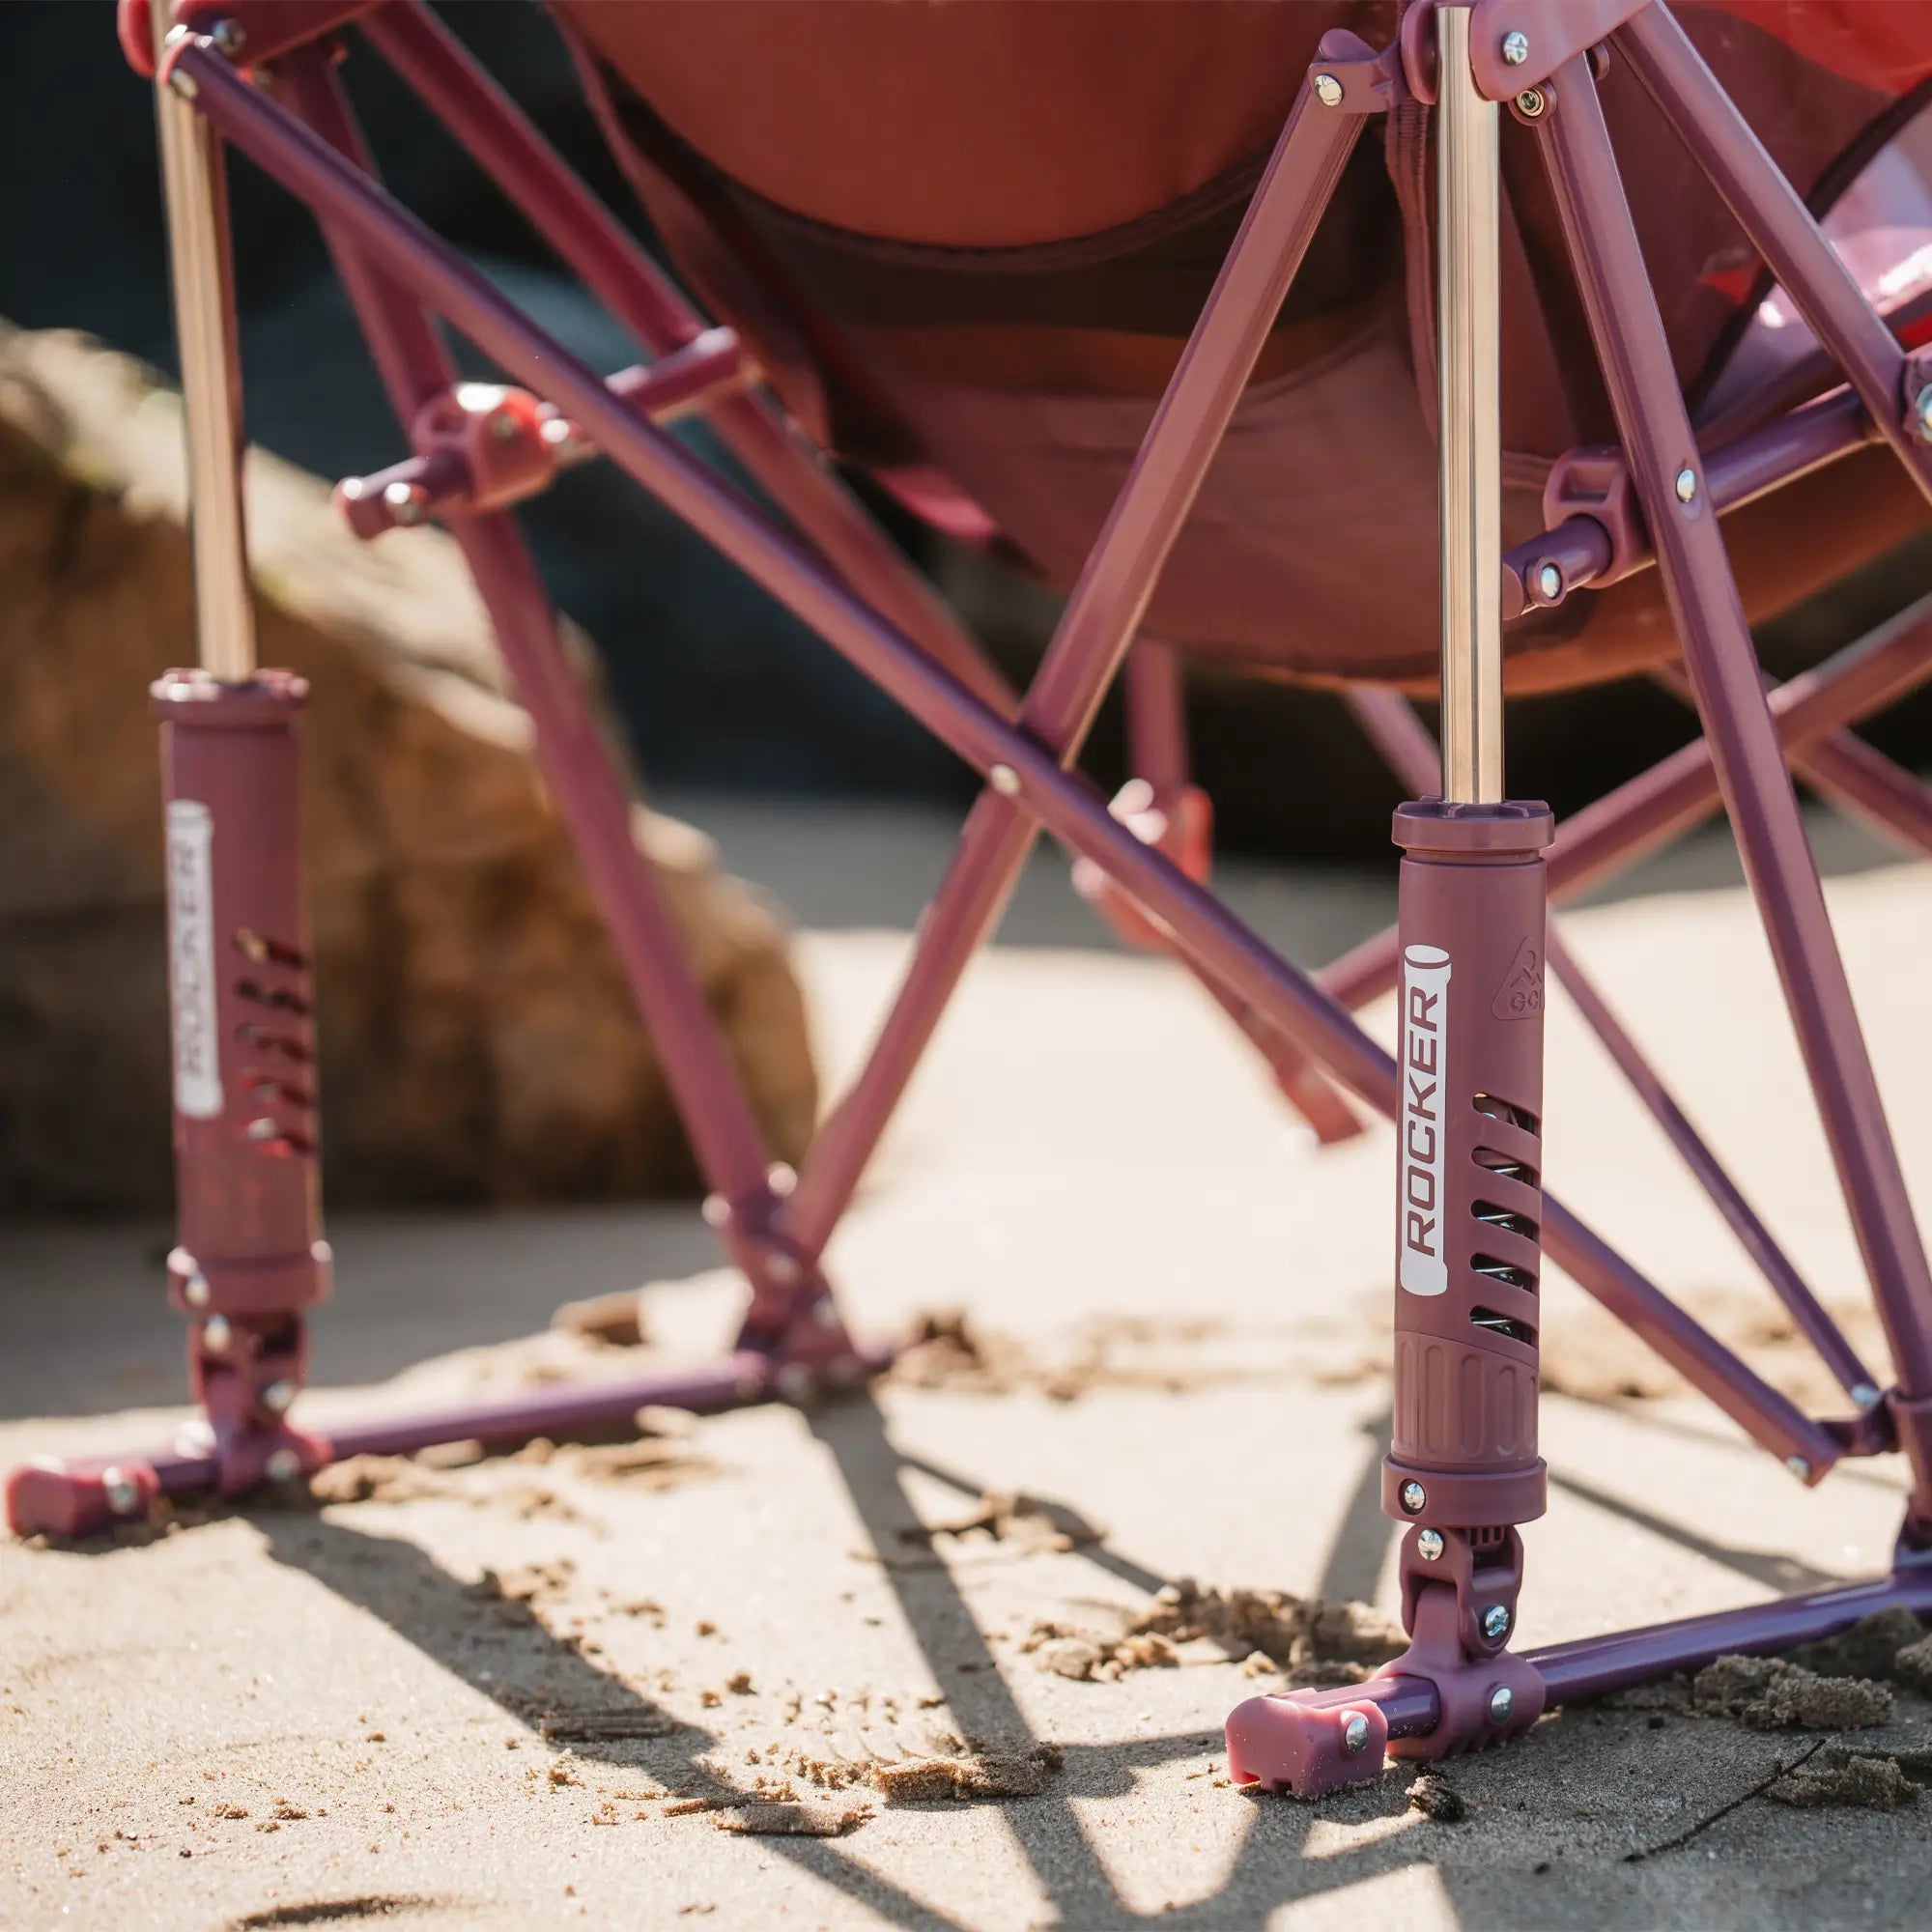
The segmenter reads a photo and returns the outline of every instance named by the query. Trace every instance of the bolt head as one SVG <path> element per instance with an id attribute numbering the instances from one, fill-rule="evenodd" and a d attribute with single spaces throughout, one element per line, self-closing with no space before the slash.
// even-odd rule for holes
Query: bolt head
<path id="1" fill-rule="evenodd" d="M 203 1324 L 201 1338 L 204 1351 L 217 1356 L 226 1354 L 232 1346 L 233 1334 L 230 1322 L 224 1316 L 217 1314 L 213 1316 Z"/>
<path id="2" fill-rule="evenodd" d="M 1432 1562 L 1439 1560 L 1445 1549 L 1445 1540 L 1439 1531 L 1432 1527 L 1425 1527 L 1418 1532 L 1416 1542 L 1417 1552 L 1424 1560 Z"/>
<path id="3" fill-rule="evenodd" d="M 285 1413 L 293 1404 L 297 1392 L 295 1387 L 289 1380 L 277 1379 L 267 1383 L 260 1391 L 259 1400 L 261 1406 L 270 1413 L 278 1415 Z"/>
<path id="4" fill-rule="evenodd" d="M 1681 503 L 1688 505 L 1694 501 L 1698 494 L 1698 481 L 1695 471 L 1687 466 L 1677 473 L 1674 479 L 1674 489 L 1676 497 Z"/>
<path id="5" fill-rule="evenodd" d="M 1343 1714 L 1341 1729 L 1342 1740 L 1345 1750 L 1351 1755 L 1361 1752 L 1369 1744 L 1370 1728 L 1367 1719 L 1359 1712 L 1350 1711 Z"/>
<path id="6" fill-rule="evenodd" d="M 296 1451 L 287 1447 L 280 1447 L 270 1454 L 265 1464 L 265 1472 L 270 1480 L 276 1483 L 289 1483 L 300 1474 L 300 1463 Z"/>
<path id="7" fill-rule="evenodd" d="M 1507 1722 L 1513 1711 L 1513 1693 L 1509 1686 L 1499 1686 L 1491 1694 L 1488 1704 L 1489 1715 L 1492 1721 L 1499 1725 Z"/>
<path id="8" fill-rule="evenodd" d="M 238 57 L 246 45 L 246 32 L 239 21 L 231 18 L 218 21 L 209 31 L 208 38 L 218 52 L 225 58 L 232 60 Z"/>
<path id="9" fill-rule="evenodd" d="M 1932 440 L 1932 384 L 1928 384 L 1918 392 L 1913 405 L 1913 414 L 1920 437 Z"/>
<path id="10" fill-rule="evenodd" d="M 1512 66 L 1521 66 L 1528 58 L 1530 47 L 1526 37 L 1520 30 L 1512 30 L 1503 40 L 1501 49 L 1505 64 Z"/>
<path id="11" fill-rule="evenodd" d="M 396 522 L 403 525 L 414 525 L 422 520 L 426 494 L 419 486 L 399 480 L 385 486 L 383 500 Z"/>
<path id="12" fill-rule="evenodd" d="M 1403 1485 L 1400 1493 L 1401 1506 L 1410 1514 L 1419 1513 L 1427 1504 L 1427 1494 L 1423 1486 L 1418 1482 L 1411 1480 Z"/>
<path id="13" fill-rule="evenodd" d="M 1866 1411 L 1876 1406 L 1882 1399 L 1881 1392 L 1876 1385 L 1869 1382 L 1861 1382 L 1850 1390 L 1850 1398 L 1861 1411 Z"/>
<path id="14" fill-rule="evenodd" d="M 1507 1634 L 1511 1627 L 1511 1613 L 1504 1605 L 1492 1605 L 1484 1611 L 1481 1626 L 1485 1636 L 1492 1641 L 1500 1639 Z"/>
<path id="15" fill-rule="evenodd" d="M 1525 119 L 1534 120 L 1542 117 L 1548 104 L 1546 96 L 1541 89 L 1532 88 L 1521 91 L 1514 99 L 1518 110 Z"/>
<path id="16" fill-rule="evenodd" d="M 567 418 L 560 416 L 551 416 L 542 422 L 539 433 L 543 441 L 554 449 L 559 449 L 576 440 L 578 433 L 576 426 Z"/>
<path id="17" fill-rule="evenodd" d="M 1545 562 L 1537 569 L 1536 580 L 1538 592 L 1547 602 L 1555 603 L 1560 597 L 1564 587 L 1562 574 L 1558 566 L 1550 562 Z"/>
<path id="18" fill-rule="evenodd" d="M 188 1306 L 195 1309 L 206 1308 L 211 1298 L 211 1291 L 206 1276 L 197 1269 L 188 1275 L 184 1285 L 184 1298 Z"/>
<path id="19" fill-rule="evenodd" d="M 1021 788 L 1021 780 L 1013 767 L 1001 763 L 992 766 L 988 774 L 988 781 L 994 790 L 1004 796 L 1014 797 Z"/>
<path id="20" fill-rule="evenodd" d="M 1786 1459 L 1786 1467 L 1801 1483 L 1808 1483 L 1812 1472 L 1812 1465 L 1806 1458 L 1794 1454 Z"/>
<path id="21" fill-rule="evenodd" d="M 1343 99 L 1344 91 L 1341 84 L 1333 75 L 1323 73 L 1314 76 L 1313 87 L 1316 97 L 1321 103 L 1331 108 L 1340 104 Z"/>
<path id="22" fill-rule="evenodd" d="M 130 1476 L 117 1465 L 111 1465 L 102 1471 L 103 1493 L 109 1509 L 118 1516 L 131 1516 L 141 1507 L 142 1489 Z"/>
<path id="23" fill-rule="evenodd" d="M 280 1130 L 274 1121 L 268 1117 L 258 1117 L 249 1122 L 244 1129 L 245 1137 L 252 1142 L 263 1143 L 279 1138 Z"/>

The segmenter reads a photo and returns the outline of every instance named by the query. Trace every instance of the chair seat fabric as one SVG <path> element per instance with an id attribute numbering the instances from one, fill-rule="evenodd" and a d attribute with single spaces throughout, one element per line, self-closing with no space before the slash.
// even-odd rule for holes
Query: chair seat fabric
<path id="1" fill-rule="evenodd" d="M 708 300 L 745 332 L 787 403 L 813 433 L 943 527 L 994 543 L 1057 588 L 1070 584 L 1102 523 L 1323 32 L 1341 26 L 1380 46 L 1399 30 L 1397 0 L 554 0 L 601 111 L 668 249 Z M 1305 679 L 1426 680 L 1436 664 L 1436 606 L 1432 114 L 1409 103 L 1365 130 L 1147 616 L 1150 631 L 1249 668 Z M 1915 125 L 1932 90 L 1932 8 L 1777 0 L 1684 0 L 1676 15 L 1767 148 L 1860 270 L 1889 302 L 1932 282 L 1932 144 Z M 1694 412 L 1719 401 L 1729 426 L 1747 419 L 1755 369 L 1804 332 L 1766 346 L 1770 277 L 1634 81 L 1613 59 L 1602 96 L 1675 361 Z M 1562 450 L 1616 438 L 1532 131 L 1503 117 L 1504 541 L 1543 527 L 1542 485 Z M 1919 527 L 1923 504 L 1888 454 L 1873 449 L 1733 514 L 1726 526 L 1748 614 L 1772 615 Z M 1654 572 L 1516 621 L 1507 640 L 1517 689 L 1548 688 L 1619 674 L 1676 648 Z"/>

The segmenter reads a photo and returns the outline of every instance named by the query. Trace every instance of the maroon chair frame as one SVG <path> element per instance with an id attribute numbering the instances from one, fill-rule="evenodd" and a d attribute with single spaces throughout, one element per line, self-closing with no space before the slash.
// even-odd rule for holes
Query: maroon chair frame
<path id="1" fill-rule="evenodd" d="M 436 517 L 463 547 L 533 727 L 538 754 L 635 990 L 711 1192 L 705 1209 L 751 1292 L 734 1350 L 713 1368 L 303 1433 L 285 1419 L 300 1377 L 302 1306 L 325 1289 L 212 1289 L 190 1251 L 174 1271 L 209 1422 L 162 1453 L 31 1465 L 9 1479 L 14 1527 L 79 1532 L 194 1490 L 237 1491 L 357 1452 L 406 1452 L 448 1438 L 504 1440 L 626 1418 L 644 1401 L 711 1408 L 857 1380 L 891 1355 L 855 1345 L 839 1320 L 821 1260 L 936 1024 L 1042 830 L 1079 858 L 1236 1019 L 1327 1138 L 1353 1124 L 1334 1088 L 1392 1119 L 1402 1104 L 1398 1064 L 1348 1011 L 1395 985 L 1403 943 L 1392 929 L 1312 977 L 1275 954 L 1175 858 L 1161 810 L 1125 824 L 1073 768 L 1105 694 L 1127 666 L 1131 743 L 1151 797 L 1171 808 L 1187 784 L 1177 673 L 1167 647 L 1135 638 L 1150 595 L 1364 121 L 1437 84 L 1427 35 L 1379 51 L 1342 32 L 1326 37 L 1149 431 L 1028 690 L 1016 696 L 781 415 L 730 327 L 707 326 L 419 0 L 187 0 L 156 66 L 163 99 L 190 102 L 213 151 L 238 149 L 313 211 L 325 231 L 413 453 L 339 490 L 344 514 L 362 536 Z M 1847 728 L 1932 676 L 1932 599 L 1803 676 L 1766 688 L 1724 553 L 1718 514 L 1881 439 L 1932 497 L 1932 378 L 1870 305 L 1662 3 L 1474 0 L 1469 34 L 1475 88 L 1532 129 L 1546 158 L 1641 521 L 1573 512 L 1498 559 L 1506 616 L 1646 567 L 1662 572 L 1684 659 L 1664 680 L 1694 701 L 1705 735 L 1559 826 L 1543 873 L 1557 899 L 1602 880 L 1725 809 L 1771 948 L 1894 1367 L 1889 1384 L 1859 1357 L 1553 932 L 1549 963 L 1849 1397 L 1849 1414 L 1814 1418 L 1769 1384 L 1554 1197 L 1541 1196 L 1541 1244 L 1568 1273 L 1807 1485 L 1843 1458 L 1900 1452 L 1912 1479 L 1894 1569 L 1870 1584 L 1528 1653 L 1540 1702 L 1592 1694 L 1732 1649 L 1766 1651 L 1828 1634 L 1888 1604 L 1932 1612 L 1932 1283 L 1803 825 L 1790 771 L 1918 852 L 1932 852 L 1932 796 Z M 628 826 L 628 798 L 558 647 L 554 619 L 508 511 L 565 464 L 596 455 L 616 464 L 878 684 L 984 781 L 867 1061 L 793 1177 L 774 1166 Z M 1629 66 L 1805 319 L 1834 370 L 1770 426 L 1704 450 L 1689 423 L 1596 94 L 1599 43 Z M 607 379 L 573 358 L 376 184 L 334 71 L 332 38 L 352 23 L 475 157 L 650 357 Z M 1399 1672 L 1308 1703 L 1376 1717 L 1376 1735 L 1470 1745 L 1452 1676 Z M 1365 688 L 1349 698 L 1368 735 L 1419 797 L 1434 790 L 1435 749 L 1401 696 Z M 262 1140 L 311 1179 L 277 1210 L 284 1249 L 320 1256 L 311 1136 L 270 1117 Z M 776 522 L 664 433 L 666 421 L 701 411 L 788 521 Z M 437 323 L 456 327 L 521 388 L 457 384 Z M 197 673 L 171 673 L 160 699 L 178 761 L 192 757 Z M 185 1225 L 231 1198 L 198 1184 L 194 1135 L 181 1138 Z"/>

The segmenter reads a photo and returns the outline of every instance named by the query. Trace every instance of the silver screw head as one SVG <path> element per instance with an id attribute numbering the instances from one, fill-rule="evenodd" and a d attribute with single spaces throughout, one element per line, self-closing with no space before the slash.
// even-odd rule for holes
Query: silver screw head
<path id="1" fill-rule="evenodd" d="M 249 1122 L 244 1130 L 246 1138 L 252 1142 L 261 1143 L 278 1138 L 280 1130 L 274 1121 L 268 1117 L 258 1117 Z"/>
<path id="2" fill-rule="evenodd" d="M 265 1472 L 270 1480 L 276 1483 L 287 1483 L 293 1481 L 300 1472 L 300 1461 L 293 1448 L 281 1447 L 270 1453 L 265 1463 Z"/>
<path id="3" fill-rule="evenodd" d="M 1545 562 L 1538 568 L 1536 581 L 1539 594 L 1548 602 L 1555 603 L 1563 592 L 1563 579 L 1559 567 L 1551 562 Z"/>
<path id="4" fill-rule="evenodd" d="M 419 486 L 399 480 L 386 485 L 384 492 L 384 501 L 398 524 L 414 525 L 422 520 L 426 494 Z"/>
<path id="5" fill-rule="evenodd" d="M 1342 1721 L 1342 1739 L 1345 1750 L 1350 1754 L 1360 1753 L 1369 1743 L 1370 1727 L 1367 1719 L 1360 1712 L 1350 1711 L 1344 1714 Z"/>
<path id="6" fill-rule="evenodd" d="M 1499 1725 L 1508 1721 L 1513 1709 L 1513 1693 L 1509 1686 L 1499 1686 L 1491 1694 L 1488 1704 L 1489 1715 L 1492 1722 Z"/>
<path id="7" fill-rule="evenodd" d="M 1417 1552 L 1424 1560 L 1432 1562 L 1441 1559 L 1445 1547 L 1445 1542 L 1440 1532 L 1433 1527 L 1425 1527 L 1418 1532 L 1416 1542 Z"/>
<path id="8" fill-rule="evenodd" d="M 297 1391 L 292 1383 L 284 1379 L 276 1379 L 266 1384 L 260 1392 L 259 1399 L 261 1406 L 270 1412 L 278 1415 L 285 1413 L 293 1404 Z"/>
<path id="9" fill-rule="evenodd" d="M 1313 86 L 1316 97 L 1324 106 L 1335 107 L 1342 102 L 1344 91 L 1341 84 L 1333 75 L 1322 73 L 1314 77 Z"/>
<path id="10" fill-rule="evenodd" d="M 988 781 L 994 790 L 1004 796 L 1011 797 L 1017 794 L 1021 787 L 1021 781 L 1017 773 L 1013 768 L 1003 763 L 996 763 L 989 769 Z"/>
<path id="11" fill-rule="evenodd" d="M 552 447 L 559 447 L 572 441 L 576 433 L 574 425 L 565 417 L 554 416 L 544 420 L 539 431 L 541 439 Z"/>
<path id="12" fill-rule="evenodd" d="M 1695 471 L 1687 466 L 1677 473 L 1674 480 L 1675 495 L 1681 503 L 1688 505 L 1694 501 L 1698 493 L 1698 481 Z"/>
<path id="13" fill-rule="evenodd" d="M 246 43 L 246 32 L 238 20 L 230 18 L 218 21 L 209 31 L 208 38 L 218 52 L 225 58 L 233 60 L 241 54 Z"/>
<path id="14" fill-rule="evenodd" d="M 1876 1407 L 1881 1399 L 1881 1391 L 1871 1382 L 1860 1382 L 1849 1391 L 1850 1398 L 1861 1412 Z"/>
<path id="15" fill-rule="evenodd" d="M 226 1354 L 232 1345 L 233 1337 L 231 1324 L 223 1315 L 215 1314 L 203 1324 L 201 1340 L 205 1351 L 217 1356 Z"/>
<path id="16" fill-rule="evenodd" d="M 211 1298 L 211 1290 L 205 1275 L 197 1269 L 188 1275 L 184 1285 L 184 1297 L 188 1306 L 195 1309 L 206 1308 Z"/>
<path id="17" fill-rule="evenodd" d="M 1806 1458 L 1794 1454 L 1786 1459 L 1786 1466 L 1800 1482 L 1808 1482 L 1812 1472 L 1812 1465 Z"/>
<path id="18" fill-rule="evenodd" d="M 1424 1487 L 1418 1482 L 1411 1480 L 1404 1484 L 1400 1492 L 1400 1500 L 1404 1509 L 1410 1514 L 1417 1514 L 1426 1506 L 1427 1496 Z"/>
<path id="19" fill-rule="evenodd" d="M 1486 1637 L 1492 1640 L 1501 1639 L 1511 1629 L 1511 1614 L 1507 1607 L 1501 1605 L 1492 1605 L 1484 1611 L 1482 1619 L 1482 1629 Z"/>
<path id="20" fill-rule="evenodd" d="M 109 1508 L 115 1515 L 128 1516 L 134 1514 L 141 1506 L 142 1496 L 140 1486 L 118 1465 L 110 1465 L 102 1471 L 103 1494 Z"/>
<path id="21" fill-rule="evenodd" d="M 1520 30 L 1512 30 L 1503 40 L 1501 46 L 1502 55 L 1506 65 L 1520 66 L 1528 59 L 1530 48 L 1526 36 Z"/>

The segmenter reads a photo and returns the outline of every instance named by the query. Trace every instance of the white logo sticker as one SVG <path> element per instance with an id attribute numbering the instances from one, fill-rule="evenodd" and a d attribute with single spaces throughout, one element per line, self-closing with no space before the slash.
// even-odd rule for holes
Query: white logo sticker
<path id="1" fill-rule="evenodd" d="M 166 810 L 167 890 L 175 1103 L 181 1113 L 197 1121 L 216 1118 L 223 1108 L 216 1005 L 212 868 L 213 819 L 208 806 L 195 800 L 173 800 Z"/>
<path id="2" fill-rule="evenodd" d="M 1428 1297 L 1444 1293 L 1449 1283 L 1443 1244 L 1446 1218 L 1443 1211 L 1444 1132 L 1447 1058 L 1447 990 L 1452 972 L 1449 952 L 1436 947 L 1413 944 L 1405 950 L 1402 996 L 1402 1107 L 1400 1116 L 1399 1283 L 1406 1292 Z"/>

